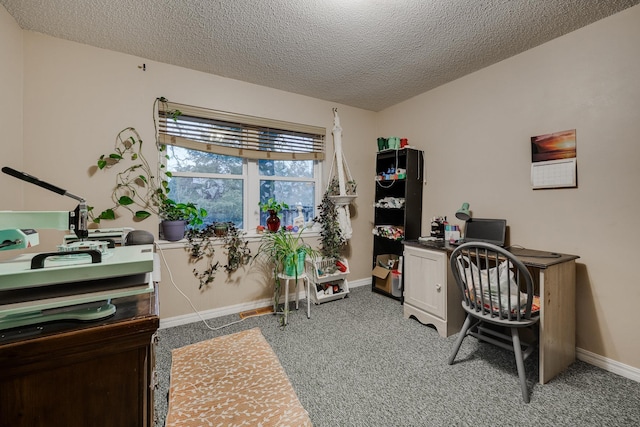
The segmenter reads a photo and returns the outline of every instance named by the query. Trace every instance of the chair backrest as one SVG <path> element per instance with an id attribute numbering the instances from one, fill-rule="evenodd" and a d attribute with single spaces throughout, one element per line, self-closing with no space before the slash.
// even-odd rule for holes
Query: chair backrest
<path id="1" fill-rule="evenodd" d="M 532 276 L 524 264 L 508 251 L 498 246 L 484 242 L 470 242 L 459 246 L 453 252 L 450 258 L 451 270 L 463 297 L 463 302 L 468 312 L 502 321 L 519 321 L 531 318 L 534 292 Z"/>

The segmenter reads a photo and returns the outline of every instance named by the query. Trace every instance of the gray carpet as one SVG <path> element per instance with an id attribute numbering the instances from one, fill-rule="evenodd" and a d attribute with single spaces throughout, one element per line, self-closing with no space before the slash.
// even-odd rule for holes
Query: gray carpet
<path id="1" fill-rule="evenodd" d="M 434 329 L 402 316 L 402 306 L 396 301 L 372 292 L 369 286 L 352 289 L 349 298 L 311 306 L 311 319 L 306 318 L 306 301 L 301 301 L 300 311 L 291 311 L 288 326 L 282 330 L 274 314 L 252 318 L 217 331 L 210 331 L 201 322 L 160 330 L 157 357 L 159 384 L 155 397 L 157 427 L 164 426 L 171 361 L 171 349 L 218 336 L 258 327 L 277 354 L 302 404 L 316 427 L 351 426 L 476 426 L 481 425 L 522 426 L 637 426 L 640 422 L 640 384 L 578 360 L 563 373 L 545 385 L 537 384 L 537 357 L 532 356 L 525 363 L 529 380 L 531 403 L 523 403 L 512 353 L 467 337 L 453 366 L 446 363 L 456 336 L 441 338 Z M 238 320 L 237 314 L 207 321 L 214 327 Z"/>

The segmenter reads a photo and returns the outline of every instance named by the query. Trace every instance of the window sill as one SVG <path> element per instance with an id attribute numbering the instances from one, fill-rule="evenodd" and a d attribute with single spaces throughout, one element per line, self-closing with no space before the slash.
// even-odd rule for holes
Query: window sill
<path id="1" fill-rule="evenodd" d="M 158 239 L 155 243 L 160 246 L 161 249 L 183 249 L 188 245 L 188 240 L 184 239 L 177 241 L 170 241 Z M 247 232 L 244 236 L 246 240 L 250 243 L 260 242 L 263 233 L 258 233 L 254 230 L 250 231 L 252 232 Z M 320 237 L 320 229 L 313 228 L 309 230 L 302 233 L 303 238 L 313 238 Z M 216 239 L 215 246 L 222 246 L 224 242 L 220 239 Z"/>

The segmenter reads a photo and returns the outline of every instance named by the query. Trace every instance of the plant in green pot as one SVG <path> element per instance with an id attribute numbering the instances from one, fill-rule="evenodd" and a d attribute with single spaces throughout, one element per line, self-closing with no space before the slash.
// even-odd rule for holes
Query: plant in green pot
<path id="1" fill-rule="evenodd" d="M 271 266 L 275 280 L 274 303 L 274 312 L 279 304 L 281 284 L 279 275 L 284 275 L 292 277 L 296 279 L 304 273 L 304 265 L 306 257 L 313 258 L 317 256 L 318 251 L 305 242 L 302 236 L 303 229 L 297 232 L 289 232 L 283 228 L 275 232 L 265 232 L 261 238 L 261 242 L 254 259 L 259 260 Z M 288 305 L 285 301 L 285 310 L 288 310 Z"/>

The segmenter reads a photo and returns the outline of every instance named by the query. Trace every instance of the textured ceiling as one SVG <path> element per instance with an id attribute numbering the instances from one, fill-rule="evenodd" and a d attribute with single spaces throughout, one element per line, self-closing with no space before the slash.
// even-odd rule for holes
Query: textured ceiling
<path id="1" fill-rule="evenodd" d="M 531 48 L 634 5 L 640 0 L 265 0 L 0 0 L 22 28 L 77 42 L 291 92 L 374 111 L 378 111 L 460 77 Z"/>

